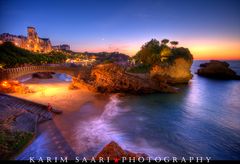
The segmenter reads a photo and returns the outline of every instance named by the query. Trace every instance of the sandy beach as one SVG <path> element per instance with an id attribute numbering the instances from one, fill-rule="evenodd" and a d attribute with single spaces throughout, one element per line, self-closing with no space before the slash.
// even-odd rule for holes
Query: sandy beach
<path id="1" fill-rule="evenodd" d="M 71 112 L 77 110 L 84 104 L 88 102 L 92 101 L 97 94 L 86 90 L 69 90 L 68 87 L 70 83 L 62 80 L 60 80 L 54 76 L 54 78 L 50 79 L 39 79 L 35 78 L 28 80 L 23 83 L 31 89 L 35 91 L 35 93 L 22 94 L 18 93 L 10 94 L 12 95 L 21 98 L 29 100 L 35 102 L 47 105 L 49 103 L 55 108 L 62 110 L 65 112 Z"/>

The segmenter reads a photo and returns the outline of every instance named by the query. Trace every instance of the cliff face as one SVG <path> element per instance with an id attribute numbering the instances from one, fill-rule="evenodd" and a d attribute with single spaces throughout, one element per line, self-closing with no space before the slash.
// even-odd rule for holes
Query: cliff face
<path id="1" fill-rule="evenodd" d="M 192 77 L 193 76 L 191 73 L 190 69 L 192 64 L 192 60 L 187 60 L 183 58 L 176 58 L 172 64 L 161 65 L 157 65 L 153 66 L 150 72 L 150 77 L 153 79 L 155 79 L 161 82 L 165 82 L 171 84 L 184 83 L 188 83 L 188 82 Z"/>
<path id="2" fill-rule="evenodd" d="M 138 92 L 143 93 L 162 92 L 176 92 L 175 88 L 172 87 L 164 83 L 163 83 L 149 79 L 145 79 L 125 73 L 125 69 L 120 66 L 113 64 L 105 64 L 103 65 L 99 65 L 94 68 L 91 73 L 91 76 L 94 80 L 94 85 L 97 90 L 101 92 Z"/>
<path id="3" fill-rule="evenodd" d="M 177 88 L 170 85 L 172 84 L 183 83 L 187 83 L 192 77 L 190 70 L 191 65 L 193 60 L 186 60 L 182 58 L 176 58 L 172 64 L 158 65 L 154 66 L 150 72 L 150 73 L 138 75 L 129 73 L 126 72 L 125 68 L 119 65 L 115 64 L 102 64 L 96 66 L 90 70 L 81 72 L 77 79 L 73 79 L 73 83 L 71 88 L 79 88 L 83 89 L 84 88 L 93 91 L 102 92 L 116 92 L 145 93 L 162 92 L 166 92 L 173 93 L 177 92 Z"/>

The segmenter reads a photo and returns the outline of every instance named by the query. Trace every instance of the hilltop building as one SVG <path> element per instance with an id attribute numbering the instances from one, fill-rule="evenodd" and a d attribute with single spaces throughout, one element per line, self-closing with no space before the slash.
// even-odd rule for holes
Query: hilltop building
<path id="1" fill-rule="evenodd" d="M 51 47 L 55 50 L 70 50 L 70 45 L 66 44 L 64 44 L 60 45 L 53 46 Z"/>
<path id="2" fill-rule="evenodd" d="M 38 35 L 34 27 L 27 27 L 28 36 L 26 37 L 27 36 L 17 35 L 13 35 L 8 33 L 4 33 L 0 35 L 0 44 L 4 43 L 5 42 L 11 42 L 17 46 L 34 52 L 45 52 L 43 53 L 49 52 L 52 50 L 52 46 L 50 40 L 51 39 L 46 38 L 42 38 L 38 37 Z"/>

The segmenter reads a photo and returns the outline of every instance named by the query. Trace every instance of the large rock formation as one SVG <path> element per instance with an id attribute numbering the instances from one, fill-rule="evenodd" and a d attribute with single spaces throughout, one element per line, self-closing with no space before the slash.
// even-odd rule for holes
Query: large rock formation
<path id="1" fill-rule="evenodd" d="M 112 64 L 109 64 L 105 65 L 100 65 L 94 68 L 92 72 L 92 77 L 94 77 L 94 84 L 96 87 L 98 91 L 117 92 L 136 92 L 149 93 L 158 91 L 161 92 L 173 92 L 176 90 L 170 86 L 169 86 L 164 83 L 160 83 L 156 81 L 153 81 L 149 79 L 142 79 L 138 77 L 130 75 L 125 73 L 125 70 L 121 67 L 117 65 Z"/>
<path id="2" fill-rule="evenodd" d="M 33 93 L 34 91 L 28 87 L 22 84 L 18 81 L 12 80 L 8 81 L 2 81 L 0 84 L 0 92 L 7 93 L 19 93 L 24 94 L 29 93 Z"/>
<path id="3" fill-rule="evenodd" d="M 150 72 L 150 77 L 159 81 L 164 82 L 171 84 L 186 83 L 191 79 L 193 75 L 191 73 L 190 69 L 192 64 L 192 60 L 187 60 L 183 58 L 178 58 L 174 60 L 172 64 L 166 63 L 161 65 L 157 65 L 153 66 Z"/>
<path id="4" fill-rule="evenodd" d="M 102 64 L 104 65 L 99 65 L 93 68 L 91 72 L 92 84 L 96 89 L 97 91 L 102 92 L 125 92 L 142 93 L 163 92 L 176 92 L 176 89 L 164 83 L 157 81 L 149 79 L 151 78 L 145 79 L 126 73 L 124 68 L 118 65 L 114 64 Z"/>
<path id="5" fill-rule="evenodd" d="M 240 76 L 236 74 L 236 72 L 229 68 L 229 64 L 227 62 L 223 62 L 214 60 L 212 60 L 208 63 L 206 63 L 200 64 L 201 69 L 198 69 L 197 74 L 201 76 L 212 78 L 219 79 L 240 79 Z"/>
<path id="6" fill-rule="evenodd" d="M 176 88 L 171 84 L 187 83 L 192 77 L 192 73 L 191 75 L 190 68 L 192 63 L 192 59 L 176 58 L 170 63 L 167 62 L 165 63 L 153 66 L 150 73 L 140 74 L 129 73 L 126 68 L 120 65 L 114 64 L 103 64 L 97 65 L 91 69 L 85 71 L 79 74 L 78 78 L 74 79 L 72 84 L 70 88 L 85 88 L 89 90 L 101 92 L 118 92 L 143 93 L 164 92 L 168 92 L 173 93 L 177 92 L 177 88 Z"/>
<path id="7" fill-rule="evenodd" d="M 97 154 L 96 159 L 103 158 L 105 160 L 107 160 L 109 158 L 111 160 L 117 160 L 115 159 L 119 160 L 123 157 L 125 157 L 127 159 L 131 157 L 131 158 L 135 157 L 136 158 L 142 157 L 147 158 L 148 156 L 148 155 L 141 153 L 135 153 L 125 150 L 122 149 L 116 142 L 112 141 L 108 144 Z"/>
<path id="8" fill-rule="evenodd" d="M 53 78 L 52 74 L 54 73 L 51 72 L 36 72 L 38 73 L 33 73 L 32 76 L 34 78 L 44 79 L 48 79 Z"/>

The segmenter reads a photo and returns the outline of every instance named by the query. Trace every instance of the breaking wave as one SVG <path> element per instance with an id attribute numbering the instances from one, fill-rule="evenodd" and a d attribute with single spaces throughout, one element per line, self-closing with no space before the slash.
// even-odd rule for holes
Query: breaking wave
<path id="1" fill-rule="evenodd" d="M 122 113 L 129 112 L 129 109 L 125 109 L 120 107 L 121 100 L 119 99 L 118 94 L 115 94 L 110 97 L 110 100 L 106 106 L 103 112 L 100 116 L 85 121 L 80 123 L 79 127 L 76 132 L 76 136 L 78 140 L 75 151 L 82 155 L 82 156 L 91 154 L 96 155 L 102 148 L 102 147 L 111 141 L 117 142 L 123 149 L 132 151 L 137 152 L 145 153 L 151 156 L 157 155 L 156 152 L 161 152 L 162 155 L 167 154 L 162 149 L 158 148 L 153 148 L 149 145 L 147 140 L 143 137 L 139 136 L 136 140 L 138 141 L 133 143 L 129 136 L 129 131 L 123 131 L 130 128 L 128 126 L 124 130 L 118 127 L 114 126 L 115 121 L 120 117 Z M 84 151 L 86 153 L 80 153 Z"/>
<path id="2" fill-rule="evenodd" d="M 117 95 L 112 95 L 109 102 L 105 107 L 104 111 L 100 114 L 102 115 L 96 117 L 85 120 L 81 122 L 80 123 L 76 130 L 76 138 L 78 138 L 78 140 L 77 144 L 75 148 L 75 151 L 79 153 L 88 151 L 87 155 L 91 149 L 94 153 L 98 152 L 101 147 L 109 142 L 113 140 L 117 141 L 123 137 L 118 131 L 118 130 L 111 125 L 111 121 L 119 114 L 120 107 L 119 109 L 118 105 L 121 101 L 118 99 L 118 95 L 116 94 Z"/>

